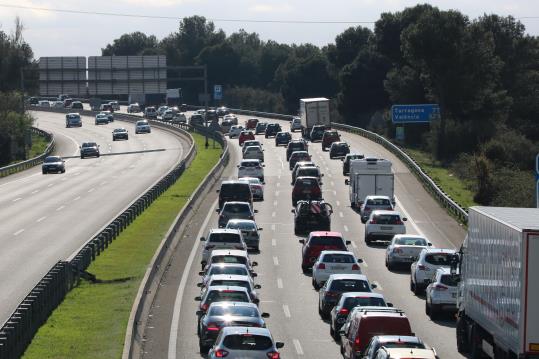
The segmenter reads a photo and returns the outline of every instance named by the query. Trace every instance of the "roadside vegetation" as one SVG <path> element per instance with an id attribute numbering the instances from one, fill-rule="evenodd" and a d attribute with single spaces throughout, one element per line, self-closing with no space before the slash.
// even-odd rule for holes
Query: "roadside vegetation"
<path id="1" fill-rule="evenodd" d="M 191 165 L 176 183 L 163 194 L 116 239 L 90 266 L 87 271 L 95 275 L 102 283 L 90 283 L 84 280 L 69 293 L 61 305 L 55 310 L 46 323 L 39 330 L 25 353 L 23 358 L 121 358 L 126 329 L 130 311 L 146 269 L 162 239 L 189 197 L 218 160 L 222 150 L 219 145 L 204 150 L 204 137 L 193 133 L 199 151 Z"/>
<path id="2" fill-rule="evenodd" d="M 30 148 L 28 150 L 28 155 L 27 157 L 28 159 L 36 157 L 44 153 L 49 143 L 45 137 L 37 134 L 32 134 L 32 144 Z"/>

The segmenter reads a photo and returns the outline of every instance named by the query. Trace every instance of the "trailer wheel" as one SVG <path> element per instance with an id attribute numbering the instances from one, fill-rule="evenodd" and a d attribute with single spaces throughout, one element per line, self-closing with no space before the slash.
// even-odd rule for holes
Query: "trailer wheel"
<path id="1" fill-rule="evenodd" d="M 460 353 L 468 353 L 470 349 L 467 330 L 467 324 L 465 319 L 460 315 L 457 317 L 456 328 L 456 340 L 457 348 Z"/>
<path id="2" fill-rule="evenodd" d="M 471 332 L 472 330 L 471 336 L 470 355 L 471 359 L 481 359 L 484 357 L 482 349 L 482 342 L 483 338 L 481 334 L 481 329 L 477 327 L 479 326 L 477 324 L 473 324 L 472 327 Z"/>

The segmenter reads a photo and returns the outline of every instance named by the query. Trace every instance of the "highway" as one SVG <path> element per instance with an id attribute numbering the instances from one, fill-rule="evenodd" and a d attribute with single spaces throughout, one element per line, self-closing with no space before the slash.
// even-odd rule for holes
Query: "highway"
<path id="1" fill-rule="evenodd" d="M 255 203 L 257 224 L 262 227 L 261 252 L 251 257 L 258 262 L 256 282 L 262 285 L 260 309 L 271 314 L 267 324 L 276 340 L 286 342 L 281 352 L 283 358 L 340 358 L 339 347 L 329 335 L 329 325 L 320 318 L 317 310 L 318 294 L 311 285 L 311 278 L 303 274 L 300 267 L 301 245 L 293 232 L 293 219 L 291 201 L 291 177 L 285 157 L 285 147 L 275 147 L 273 138 L 266 140 L 260 135 L 256 138 L 263 141 L 265 150 L 265 201 Z M 384 264 L 385 246 L 367 246 L 364 242 L 364 227 L 357 213 L 351 210 L 341 160 L 330 160 L 328 152 L 322 152 L 320 143 L 309 145 L 309 151 L 325 175 L 323 179 L 323 198 L 333 205 L 332 230 L 339 231 L 353 244 L 349 248 L 365 261 L 361 267 L 370 280 L 378 285 L 377 291 L 396 307 L 405 311 L 411 322 L 413 331 L 427 343 L 436 348 L 440 358 L 462 358 L 456 348 L 454 321 L 450 317 L 432 322 L 425 313 L 425 301 L 423 297 L 416 297 L 409 289 L 409 271 L 388 271 Z M 196 332 L 196 312 L 198 303 L 194 299 L 198 294 L 201 243 L 198 238 L 217 225 L 216 202 L 217 194 L 212 190 L 177 249 L 157 294 L 145 333 L 143 356 L 149 358 L 190 359 L 200 357 Z M 342 139 L 350 144 L 353 152 L 392 160 L 395 174 L 395 190 L 398 210 L 408 217 L 407 233 L 426 235 L 438 248 L 457 248 L 465 236 L 464 229 L 441 208 L 424 189 L 420 183 L 398 159 L 381 146 L 356 135 L 342 133 Z M 241 155 L 237 139 L 230 140 L 232 156 L 229 166 L 222 178 L 236 178 L 236 165 Z M 266 120 L 272 122 L 280 122 L 284 132 L 290 128 L 285 121 Z M 238 116 L 240 125 L 245 121 L 246 116 Z"/>
<path id="2" fill-rule="evenodd" d="M 154 128 L 151 134 L 135 135 L 133 124 L 117 121 L 105 125 L 95 126 L 93 117 L 82 117 L 83 124 L 82 128 L 65 128 L 65 115 L 51 112 L 31 112 L 36 119 L 35 126 L 55 134 L 57 146 L 56 154 L 66 157 L 66 173 L 42 175 L 40 166 L 0 179 L 0 273 L 0 323 L 4 322 L 20 302 L 57 261 L 66 259 L 142 193 L 178 163 L 187 151 L 189 144 L 170 132 Z M 84 141 L 95 141 L 100 145 L 101 157 L 80 159 L 78 146 Z M 112 130 L 117 127 L 127 127 L 130 136 L 128 141 L 112 141 Z"/>

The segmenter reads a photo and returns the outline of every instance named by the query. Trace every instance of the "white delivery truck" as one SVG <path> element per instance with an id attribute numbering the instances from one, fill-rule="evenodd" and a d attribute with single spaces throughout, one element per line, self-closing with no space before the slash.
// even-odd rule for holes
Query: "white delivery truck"
<path id="1" fill-rule="evenodd" d="M 350 161 L 350 178 L 345 180 L 345 184 L 349 185 L 349 197 L 352 208 L 359 208 L 363 202 L 366 196 L 373 195 L 387 196 L 394 201 L 394 175 L 392 171 L 392 165 L 391 161 L 384 159 L 369 158 L 355 159 Z"/>
<path id="2" fill-rule="evenodd" d="M 302 130 L 303 137 L 309 137 L 312 127 L 316 125 L 330 126 L 330 121 L 329 100 L 326 98 L 305 98 L 300 100 L 300 115 Z"/>
<path id="3" fill-rule="evenodd" d="M 538 359 L 539 353 L 539 209 L 523 208 L 477 207 L 469 207 L 468 234 L 461 248 L 457 262 L 461 279 L 459 285 L 457 306 L 458 314 L 456 327 L 457 345 L 460 352 L 471 352 L 470 358 L 480 358 L 486 355 L 492 358 Z"/>

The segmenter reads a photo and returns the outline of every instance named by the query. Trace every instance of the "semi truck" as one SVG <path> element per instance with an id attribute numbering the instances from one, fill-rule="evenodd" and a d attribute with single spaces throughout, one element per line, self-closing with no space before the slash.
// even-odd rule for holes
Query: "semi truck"
<path id="1" fill-rule="evenodd" d="M 345 179 L 345 184 L 349 186 L 349 197 L 352 208 L 359 208 L 363 202 L 366 196 L 373 195 L 388 196 L 394 203 L 394 175 L 392 171 L 392 165 L 391 161 L 385 159 L 371 158 L 366 158 L 362 159 L 354 159 L 350 161 L 350 166 L 349 179 Z"/>
<path id="2" fill-rule="evenodd" d="M 453 271 L 460 274 L 457 298 L 457 306 L 458 310 L 456 327 L 457 347 L 461 353 L 470 353 L 470 358 L 482 358 L 486 356 L 492 358 L 539 359 L 539 209 L 525 208 L 477 207 L 469 207 L 468 224 L 468 233 L 454 262 Z"/>
<path id="3" fill-rule="evenodd" d="M 326 98 L 305 98 L 300 100 L 300 116 L 302 128 L 302 134 L 304 138 L 309 138 L 312 127 L 316 125 L 330 126 L 330 121 L 329 100 Z"/>

